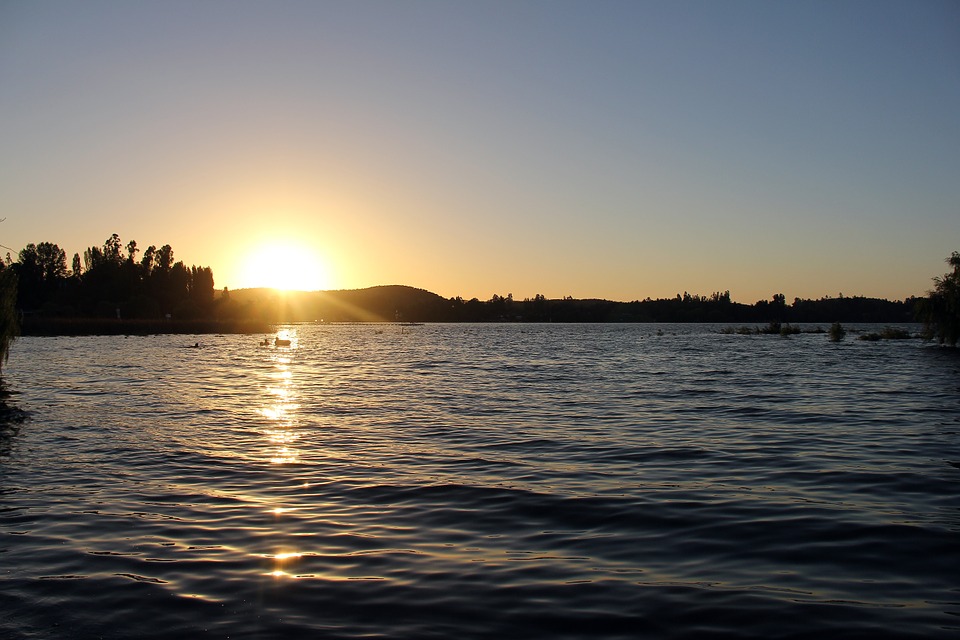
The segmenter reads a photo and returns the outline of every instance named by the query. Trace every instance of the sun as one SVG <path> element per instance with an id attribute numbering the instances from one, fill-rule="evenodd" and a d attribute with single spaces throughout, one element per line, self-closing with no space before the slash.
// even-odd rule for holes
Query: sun
<path id="1" fill-rule="evenodd" d="M 242 271 L 242 288 L 257 288 L 262 287 L 288 291 L 313 291 L 330 289 L 329 271 L 324 261 L 319 253 L 302 244 L 292 241 L 276 241 L 255 247 L 248 256 Z"/>

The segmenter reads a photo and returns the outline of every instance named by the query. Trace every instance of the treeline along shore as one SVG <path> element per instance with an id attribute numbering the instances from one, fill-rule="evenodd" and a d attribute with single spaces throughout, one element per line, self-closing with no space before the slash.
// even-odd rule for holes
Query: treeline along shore
<path id="1" fill-rule="evenodd" d="M 443 297 L 425 290 L 403 285 L 379 286 L 356 290 L 305 292 L 281 292 L 270 289 L 216 290 L 212 269 L 175 261 L 171 245 L 151 246 L 141 250 L 135 240 L 124 244 L 116 233 L 103 244 L 74 255 L 69 267 L 65 251 L 50 242 L 26 245 L 14 260 L 9 254 L 0 266 L 16 283 L 16 307 L 22 335 L 198 333 L 255 333 L 269 331 L 273 324 L 291 322 L 653 322 L 766 324 L 771 323 L 903 323 L 917 321 L 918 297 L 899 301 L 859 297 L 827 297 L 816 300 L 797 299 L 788 304 L 782 293 L 749 305 L 732 301 L 729 291 L 707 295 L 678 294 L 672 298 L 623 302 L 594 299 L 549 299 L 541 295 L 521 300 L 497 294 L 486 300 Z"/>
<path id="2" fill-rule="evenodd" d="M 914 300 L 897 302 L 859 297 L 815 300 L 796 300 L 791 306 L 779 295 L 752 305 L 731 302 L 727 293 L 708 296 L 681 295 L 677 298 L 623 302 L 594 299 L 549 299 L 539 295 L 531 299 L 516 300 L 510 295 L 494 295 L 489 300 L 445 298 L 431 292 L 406 286 L 394 285 L 347 291 L 281 293 L 263 289 L 229 292 L 230 304 L 242 311 L 239 316 L 291 322 L 318 321 L 339 322 L 388 321 L 421 322 L 665 322 L 751 323 L 790 322 L 829 322 L 897 323 L 914 322 Z"/>
<path id="3" fill-rule="evenodd" d="M 23 335 L 47 335 L 191 333 L 257 333 L 270 331 L 272 324 L 297 322 L 431 322 L 686 323 L 704 322 L 712 323 L 765 324 L 773 322 L 796 323 L 906 323 L 915 321 L 913 300 L 897 302 L 859 297 L 800 300 L 789 306 L 776 298 L 750 305 L 695 296 L 665 299 L 624 302 L 590 299 L 548 299 L 542 296 L 522 300 L 496 295 L 487 301 L 444 298 L 428 291 L 407 286 L 391 285 L 355 290 L 311 292 L 280 292 L 268 289 L 253 289 L 218 292 L 208 304 L 190 309 L 190 313 L 145 317 L 124 303 L 116 303 L 112 318 L 108 310 L 92 316 L 80 316 L 61 304 L 51 309 L 22 310 L 21 331 Z"/>

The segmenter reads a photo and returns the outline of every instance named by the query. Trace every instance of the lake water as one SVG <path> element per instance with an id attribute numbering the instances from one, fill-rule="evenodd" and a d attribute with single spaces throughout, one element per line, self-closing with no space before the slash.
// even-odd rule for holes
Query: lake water
<path id="1" fill-rule="evenodd" d="M 20 338 L 3 373 L 12 403 L 30 417 L 0 442 L 0 638 L 22 638 L 801 638 L 960 638 L 960 353 L 916 340 L 832 343 L 821 333 L 781 337 L 726 335 L 707 325 L 299 325 L 280 328 L 291 347 L 260 346 L 261 336 L 200 336 Z"/>

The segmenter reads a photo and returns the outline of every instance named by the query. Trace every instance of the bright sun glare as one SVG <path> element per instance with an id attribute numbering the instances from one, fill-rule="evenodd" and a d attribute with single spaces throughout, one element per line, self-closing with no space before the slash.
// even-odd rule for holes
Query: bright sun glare
<path id="1" fill-rule="evenodd" d="M 328 271 L 318 253 L 304 246 L 293 243 L 277 243 L 262 246 L 253 251 L 252 259 L 248 260 L 245 266 L 242 280 L 244 288 L 268 287 L 280 290 L 303 291 L 313 291 L 329 289 L 330 285 Z"/>

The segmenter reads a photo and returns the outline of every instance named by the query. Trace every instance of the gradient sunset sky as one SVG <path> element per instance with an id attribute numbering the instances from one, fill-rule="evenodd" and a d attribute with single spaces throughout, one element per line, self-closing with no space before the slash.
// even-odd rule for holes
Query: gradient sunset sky
<path id="1" fill-rule="evenodd" d="M 118 233 L 124 242 L 173 246 L 176 260 L 212 267 L 218 289 L 272 284 L 324 290 L 404 283 L 448 296 L 589 297 L 628 300 L 730 290 L 734 300 L 751 303 L 782 291 L 788 300 L 842 294 L 897 298 L 924 294 L 960 244 L 960 3 L 953 1 L 615 1 L 509 0 L 439 1 L 0 1 L 0 218 L 0 244 L 18 250 L 28 243 L 55 242 L 71 256 Z M 308 278 L 285 279 L 284 269 L 300 269 Z"/>

